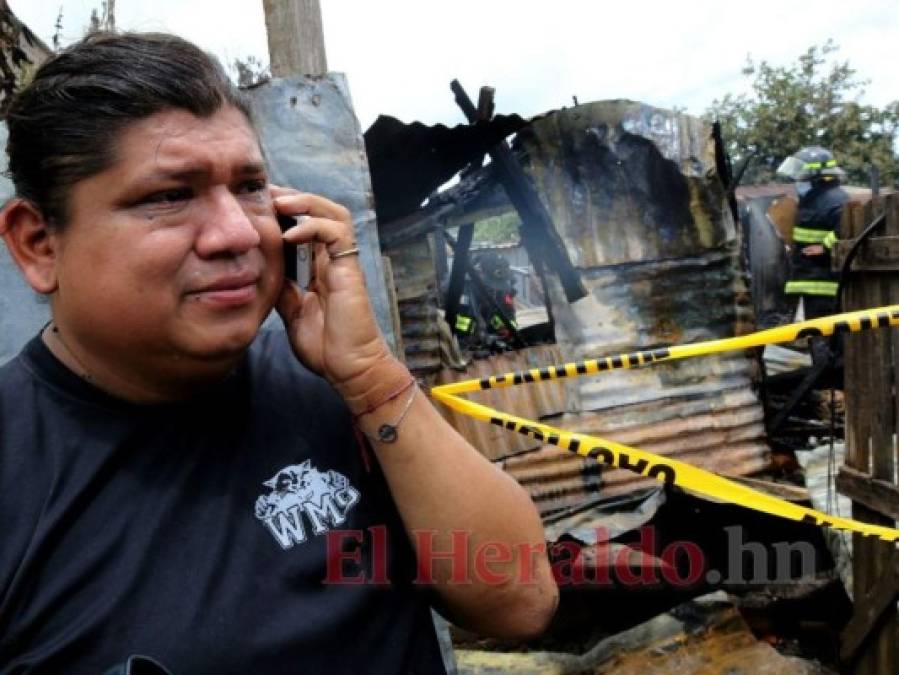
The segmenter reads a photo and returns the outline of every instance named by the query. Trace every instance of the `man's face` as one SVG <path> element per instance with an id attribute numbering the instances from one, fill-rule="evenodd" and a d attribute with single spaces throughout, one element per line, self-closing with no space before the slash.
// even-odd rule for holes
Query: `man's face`
<path id="1" fill-rule="evenodd" d="M 110 168 L 76 184 L 69 194 L 69 221 L 57 236 L 60 244 L 57 260 L 58 290 L 53 299 L 54 316 L 90 351 L 117 360 L 134 360 L 134 366 L 166 367 L 187 361 L 215 361 L 238 354 L 250 343 L 278 295 L 283 277 L 282 246 L 261 153 L 253 130 L 241 112 L 227 105 L 209 118 L 199 118 L 184 110 L 167 110 L 126 127 L 114 144 L 116 159 Z"/>

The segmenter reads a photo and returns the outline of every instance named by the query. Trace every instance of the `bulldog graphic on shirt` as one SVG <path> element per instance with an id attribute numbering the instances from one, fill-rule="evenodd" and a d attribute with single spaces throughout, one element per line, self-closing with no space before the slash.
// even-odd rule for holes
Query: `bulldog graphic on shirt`
<path id="1" fill-rule="evenodd" d="M 286 550 L 307 540 L 307 525 L 314 535 L 320 535 L 344 522 L 348 513 L 359 500 L 360 495 L 344 475 L 332 470 L 321 472 L 311 464 L 311 460 L 306 460 L 301 464 L 289 465 L 277 472 L 271 479 L 264 481 L 263 485 L 271 489 L 268 494 L 260 495 L 255 504 L 255 515 L 266 527 L 282 548 Z"/>

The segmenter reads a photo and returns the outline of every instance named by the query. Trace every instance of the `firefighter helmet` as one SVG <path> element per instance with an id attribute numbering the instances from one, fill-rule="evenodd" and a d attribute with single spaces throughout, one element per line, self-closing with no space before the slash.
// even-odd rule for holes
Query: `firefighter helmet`
<path id="1" fill-rule="evenodd" d="M 831 180 L 844 177 L 845 173 L 838 165 L 836 160 L 830 151 L 820 146 L 811 146 L 803 148 L 793 155 L 785 159 L 777 170 L 777 174 L 787 177 L 795 181 Z"/>

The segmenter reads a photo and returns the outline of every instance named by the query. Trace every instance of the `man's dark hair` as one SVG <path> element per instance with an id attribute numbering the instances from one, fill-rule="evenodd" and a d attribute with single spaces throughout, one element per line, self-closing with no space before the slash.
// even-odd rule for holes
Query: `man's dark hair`
<path id="1" fill-rule="evenodd" d="M 40 65 L 31 82 L 14 97 L 7 112 L 9 171 L 17 195 L 34 203 L 50 224 L 61 228 L 67 220 L 67 197 L 73 184 L 107 169 L 115 160 L 116 140 L 127 125 L 167 109 L 184 109 L 199 117 L 210 117 L 224 105 L 233 105 L 251 119 L 248 102 L 231 82 L 216 59 L 186 40 L 170 34 L 95 32 Z"/>

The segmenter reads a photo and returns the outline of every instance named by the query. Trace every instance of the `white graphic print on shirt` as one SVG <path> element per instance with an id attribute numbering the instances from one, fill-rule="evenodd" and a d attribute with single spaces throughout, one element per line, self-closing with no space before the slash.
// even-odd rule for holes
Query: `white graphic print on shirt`
<path id="1" fill-rule="evenodd" d="M 255 515 L 266 527 L 283 549 L 287 550 L 307 540 L 306 522 L 311 526 L 313 535 L 320 535 L 344 522 L 348 513 L 359 500 L 360 495 L 344 475 L 332 470 L 322 472 L 312 466 L 310 459 L 300 464 L 285 467 L 262 484 L 272 489 L 269 494 L 259 496 L 255 505 Z"/>

